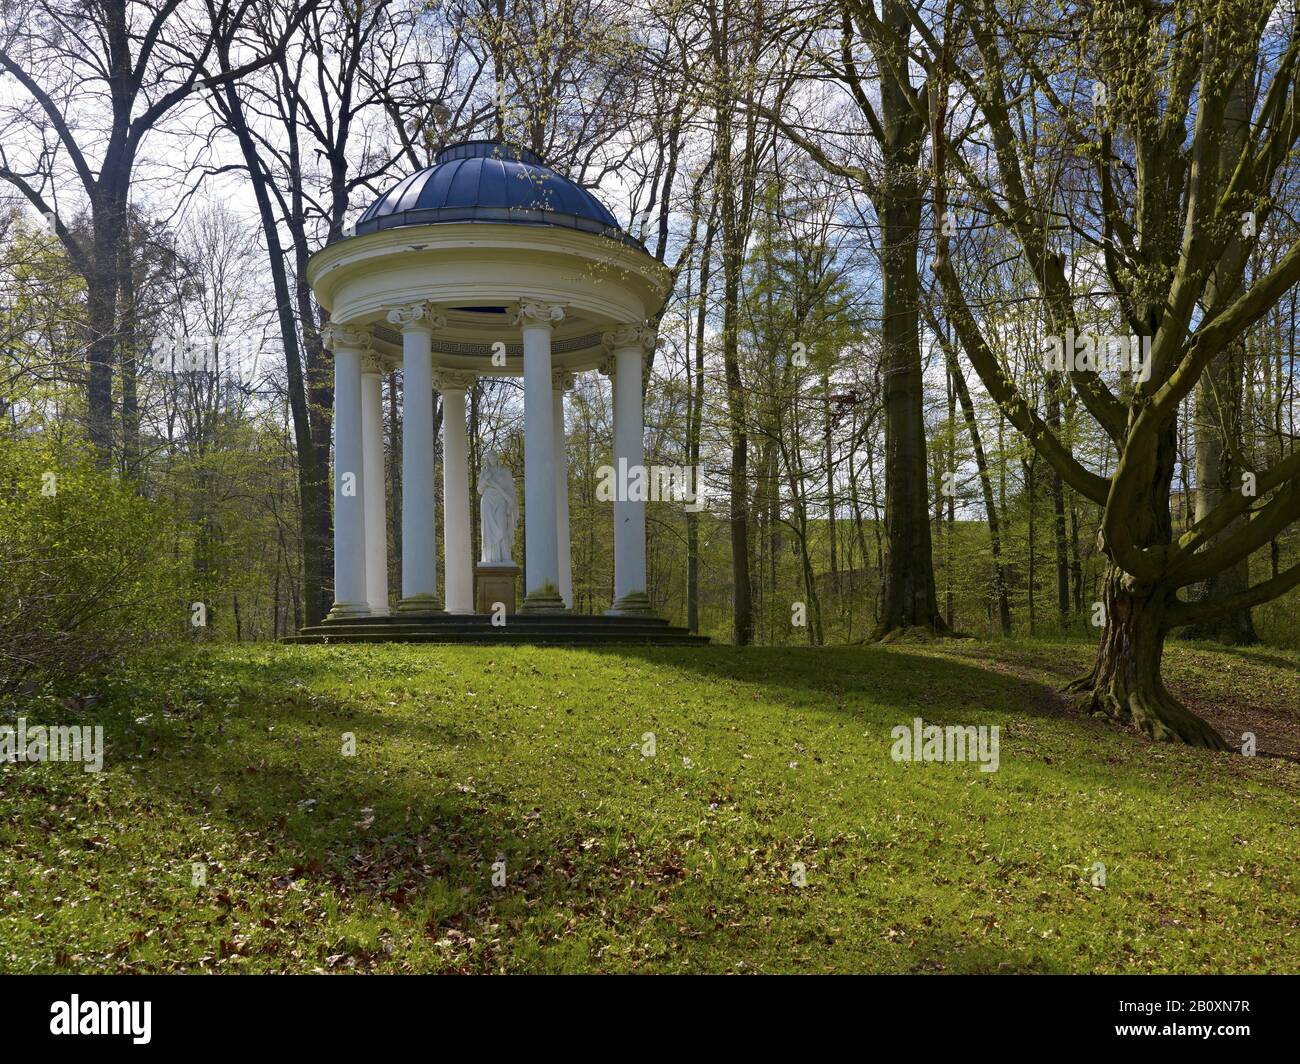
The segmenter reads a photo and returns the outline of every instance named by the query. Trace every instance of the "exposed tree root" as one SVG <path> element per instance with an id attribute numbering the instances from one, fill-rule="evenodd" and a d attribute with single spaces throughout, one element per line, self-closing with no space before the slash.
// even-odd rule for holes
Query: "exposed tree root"
<path id="1" fill-rule="evenodd" d="M 1193 713 L 1166 690 L 1160 680 L 1144 685 L 1144 690 L 1125 689 L 1116 680 L 1099 686 L 1096 681 L 1097 668 L 1090 673 L 1068 684 L 1064 690 L 1075 695 L 1084 710 L 1103 715 L 1120 724 L 1134 728 L 1156 741 L 1176 743 L 1222 751 L 1230 749 L 1221 735 L 1209 724 Z"/>
<path id="2" fill-rule="evenodd" d="M 872 631 L 866 642 L 875 643 L 918 642 L 929 642 L 946 638 L 968 638 L 965 634 L 951 631 L 942 619 L 937 619 L 932 625 L 915 625 L 901 624 L 889 625 L 881 622 Z"/>

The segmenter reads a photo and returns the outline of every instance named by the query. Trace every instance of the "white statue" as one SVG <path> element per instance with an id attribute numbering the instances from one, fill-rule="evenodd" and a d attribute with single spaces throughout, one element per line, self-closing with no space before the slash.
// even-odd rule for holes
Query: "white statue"
<path id="1" fill-rule="evenodd" d="M 490 451 L 486 456 L 477 484 L 477 490 L 480 496 L 482 553 L 480 561 L 484 564 L 513 565 L 512 552 L 518 514 L 518 506 L 514 481 L 511 471 L 502 463 L 498 454 Z"/>

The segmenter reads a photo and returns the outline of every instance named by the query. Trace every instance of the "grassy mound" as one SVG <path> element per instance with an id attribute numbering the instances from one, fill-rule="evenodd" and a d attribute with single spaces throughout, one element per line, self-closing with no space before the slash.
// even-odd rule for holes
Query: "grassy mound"
<path id="1" fill-rule="evenodd" d="M 394 646 L 217 648 L 122 675 L 89 698 L 0 706 L 0 719 L 105 725 L 105 769 L 96 775 L 71 764 L 0 765 L 0 969 L 7 971 L 1276 971 L 1300 969 L 1300 867 L 1295 863 L 1300 767 L 1285 758 L 1228 756 L 1152 744 L 1071 712 L 1054 687 L 1091 653 L 1084 645 L 944 643 L 836 649 L 566 649 Z M 1258 743 L 1283 747 L 1297 723 L 1294 666 L 1267 654 L 1176 648 L 1168 672 L 1181 697 L 1218 704 L 1233 690 L 1269 704 L 1277 727 Z M 976 764 L 894 762 L 890 729 L 919 717 L 927 723 L 999 726 L 999 771 L 983 773 Z"/>

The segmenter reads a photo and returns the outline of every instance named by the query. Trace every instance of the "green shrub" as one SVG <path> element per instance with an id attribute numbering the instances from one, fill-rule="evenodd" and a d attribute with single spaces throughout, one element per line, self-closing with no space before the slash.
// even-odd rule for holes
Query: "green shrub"
<path id="1" fill-rule="evenodd" d="M 111 474 L 97 469 L 87 453 L 53 447 L 41 440 L 0 439 L 0 695 L 14 691 L 30 678 L 68 678 L 105 664 L 125 651 L 179 630 L 186 606 L 174 557 L 175 523 L 156 502 L 143 498 Z"/>

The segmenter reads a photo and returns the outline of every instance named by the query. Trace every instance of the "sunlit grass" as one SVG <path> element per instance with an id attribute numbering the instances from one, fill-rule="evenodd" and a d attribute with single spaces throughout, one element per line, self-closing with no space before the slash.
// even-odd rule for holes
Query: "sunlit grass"
<path id="1" fill-rule="evenodd" d="M 1142 971 L 1297 970 L 1299 769 L 1292 763 L 1151 745 L 1094 720 L 1059 715 L 1044 679 L 995 673 L 964 644 L 882 649 L 571 649 L 402 647 L 230 647 L 122 671 L 86 711 L 46 697 L 0 716 L 104 724 L 108 738 L 104 773 L 86 774 L 73 764 L 0 767 L 0 967 L 7 971 Z M 890 729 L 919 715 L 928 722 L 1000 726 L 1000 771 L 982 774 L 974 764 L 905 764 L 890 760 Z M 1276 663 L 1196 649 L 1195 662 L 1231 661 L 1236 685 L 1274 683 Z M 1063 670 L 1087 648 L 996 644 Z M 794 863 L 806 867 L 807 886 L 791 884 Z M 1106 865 L 1106 887 L 1092 885 L 1096 864 Z M 207 886 L 192 886 L 195 863 L 206 871 Z M 501 859 L 506 885 L 491 882 Z"/>

